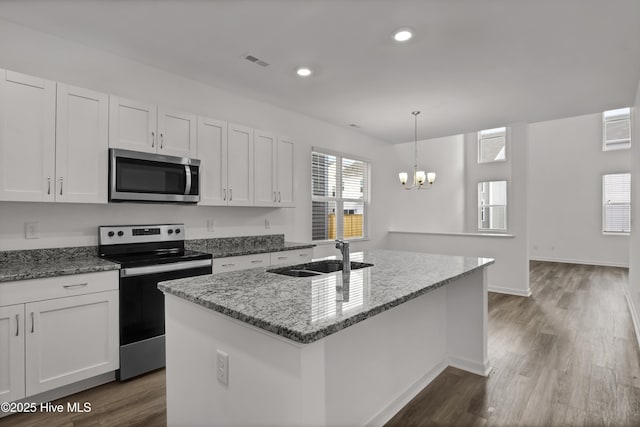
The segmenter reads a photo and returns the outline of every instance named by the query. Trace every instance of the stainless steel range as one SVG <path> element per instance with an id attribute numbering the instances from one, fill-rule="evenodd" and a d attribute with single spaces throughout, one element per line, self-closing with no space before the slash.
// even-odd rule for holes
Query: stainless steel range
<path id="1" fill-rule="evenodd" d="M 99 226 L 99 252 L 101 257 L 121 264 L 119 288 L 120 316 L 120 368 L 116 376 L 122 381 L 165 366 L 165 344 L 164 295 L 157 287 L 157 283 L 161 281 L 207 274 L 212 273 L 212 254 L 185 250 L 184 245 L 185 228 L 183 224 L 167 224 L 163 225 Z"/>

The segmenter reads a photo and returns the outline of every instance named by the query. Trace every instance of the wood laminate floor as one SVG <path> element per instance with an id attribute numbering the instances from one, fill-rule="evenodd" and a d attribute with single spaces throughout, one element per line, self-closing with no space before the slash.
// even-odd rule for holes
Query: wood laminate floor
<path id="1" fill-rule="evenodd" d="M 553 263 L 531 262 L 531 299 L 491 293 L 489 299 L 489 358 L 494 371 L 486 378 L 449 367 L 396 415 L 386 426 L 587 426 L 598 425 L 621 426 L 640 426 L 640 355 L 623 289 L 628 277 L 626 269 Z M 92 402 L 93 410 L 90 414 L 35 414 L 11 416 L 0 420 L 0 426 L 166 426 L 165 391 L 165 376 L 162 370 L 124 383 L 112 383 L 62 399 L 55 403 Z"/>

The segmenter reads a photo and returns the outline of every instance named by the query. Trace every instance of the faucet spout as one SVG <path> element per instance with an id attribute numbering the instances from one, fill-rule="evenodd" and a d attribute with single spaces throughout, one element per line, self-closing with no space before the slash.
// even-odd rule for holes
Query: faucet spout
<path id="1" fill-rule="evenodd" d="M 350 274 L 351 267 L 350 258 L 350 249 L 349 242 L 342 240 L 336 240 L 336 248 L 340 250 L 342 254 L 343 258 L 343 268 L 342 270 L 344 275 Z"/>

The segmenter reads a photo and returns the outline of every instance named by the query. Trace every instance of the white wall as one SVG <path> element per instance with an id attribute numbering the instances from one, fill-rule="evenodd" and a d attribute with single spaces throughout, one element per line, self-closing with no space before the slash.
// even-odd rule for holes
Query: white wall
<path id="1" fill-rule="evenodd" d="M 286 239 L 292 241 L 310 241 L 311 218 L 309 182 L 311 145 L 365 156 L 372 160 L 372 178 L 371 241 L 375 242 L 383 237 L 387 229 L 385 217 L 377 212 L 376 203 L 383 203 L 376 190 L 380 177 L 375 173 L 381 159 L 385 159 L 389 147 L 380 141 L 347 128 L 342 128 L 289 111 L 256 101 L 114 55 L 0 20 L 0 67 L 125 97 L 146 101 L 202 115 L 243 124 L 289 136 L 296 142 L 296 187 L 297 209 L 242 208 L 150 205 L 65 205 L 49 203 L 18 203 L 0 202 L 0 250 L 97 244 L 97 226 L 105 224 L 173 222 L 186 222 L 188 239 L 237 235 L 285 233 Z M 25 221 L 39 221 L 41 238 L 36 240 L 24 240 L 24 225 Z M 207 218 L 216 220 L 216 230 L 212 233 L 206 231 Z M 271 229 L 265 229 L 265 219 L 271 220 Z"/>
<path id="2" fill-rule="evenodd" d="M 638 317 L 638 309 L 640 309 L 640 232 L 637 231 L 640 224 L 640 160 L 640 144 L 638 144 L 638 138 L 636 138 L 631 147 L 631 157 L 636 160 L 631 163 L 632 193 L 632 207 L 631 211 L 633 232 L 630 237 L 630 251 L 629 258 L 630 262 L 629 281 L 627 292 L 627 297 L 635 328 L 637 340 L 640 344 L 640 321 Z M 640 121 L 640 84 L 639 84 L 636 95 L 633 111 L 633 116 L 632 129 L 637 131 Z"/>
<path id="3" fill-rule="evenodd" d="M 386 197 L 388 203 L 390 227 L 395 230 L 462 232 L 464 225 L 464 142 L 462 134 L 448 137 L 418 141 L 419 170 L 436 172 L 436 182 L 425 190 L 404 190 L 399 182 L 398 173 L 402 171 L 409 173 L 409 185 L 412 180 L 412 171 L 414 159 L 414 142 L 395 145 L 388 162 L 393 165 L 388 177 L 389 183 L 393 184 L 386 190 L 390 192 Z"/>
<path id="4" fill-rule="evenodd" d="M 601 113 L 581 116 L 531 124 L 529 195 L 530 196 L 529 213 L 530 252 L 533 259 L 602 265 L 629 266 L 629 240 L 628 236 L 602 235 L 602 174 L 630 172 L 630 150 L 602 151 L 602 122 Z"/>
<path id="5" fill-rule="evenodd" d="M 451 169 L 458 170 L 460 162 L 466 164 L 463 177 L 458 177 L 457 197 L 466 199 L 465 213 L 456 220 L 463 228 L 466 221 L 469 233 L 446 234 L 456 230 L 438 229 L 425 229 L 423 225 L 424 218 L 404 217 L 404 221 L 397 221 L 395 217 L 390 219 L 390 232 L 385 243 L 386 248 L 445 254 L 490 257 L 497 261 L 487 269 L 488 290 L 526 296 L 530 295 L 529 284 L 528 238 L 527 229 L 527 190 L 528 126 L 524 122 L 510 125 L 508 132 L 507 162 L 477 165 L 477 141 L 476 134 L 469 134 L 464 137 L 464 152 L 459 152 L 460 157 L 454 161 L 446 157 L 439 160 L 450 162 L 435 163 L 428 165 L 440 174 Z M 508 180 L 507 195 L 508 201 L 507 224 L 509 236 L 485 236 L 477 234 L 477 183 L 483 180 Z M 405 212 L 416 202 L 399 199 L 394 199 L 393 212 Z M 449 196 L 445 193 L 434 193 L 425 207 L 434 209 Z M 425 218 L 432 213 L 428 209 L 423 212 Z M 420 194 L 410 194 L 414 199 L 423 196 Z M 434 191 L 441 182 L 437 181 L 433 188 Z"/>

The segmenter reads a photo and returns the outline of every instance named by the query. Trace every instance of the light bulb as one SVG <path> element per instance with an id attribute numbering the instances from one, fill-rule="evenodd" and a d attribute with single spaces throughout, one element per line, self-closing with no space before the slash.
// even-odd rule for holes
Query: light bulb
<path id="1" fill-rule="evenodd" d="M 399 178 L 402 185 L 405 185 L 407 181 L 408 177 L 408 174 L 404 172 L 400 172 L 402 173 L 399 173 Z"/>
<path id="2" fill-rule="evenodd" d="M 417 171 L 416 174 L 416 181 L 417 181 L 419 185 L 423 185 L 425 181 L 426 177 L 426 175 L 424 171 Z"/>
<path id="3" fill-rule="evenodd" d="M 429 183 L 429 184 L 433 184 L 436 178 L 436 173 L 432 172 L 428 172 L 430 173 L 427 173 L 427 179 Z"/>

